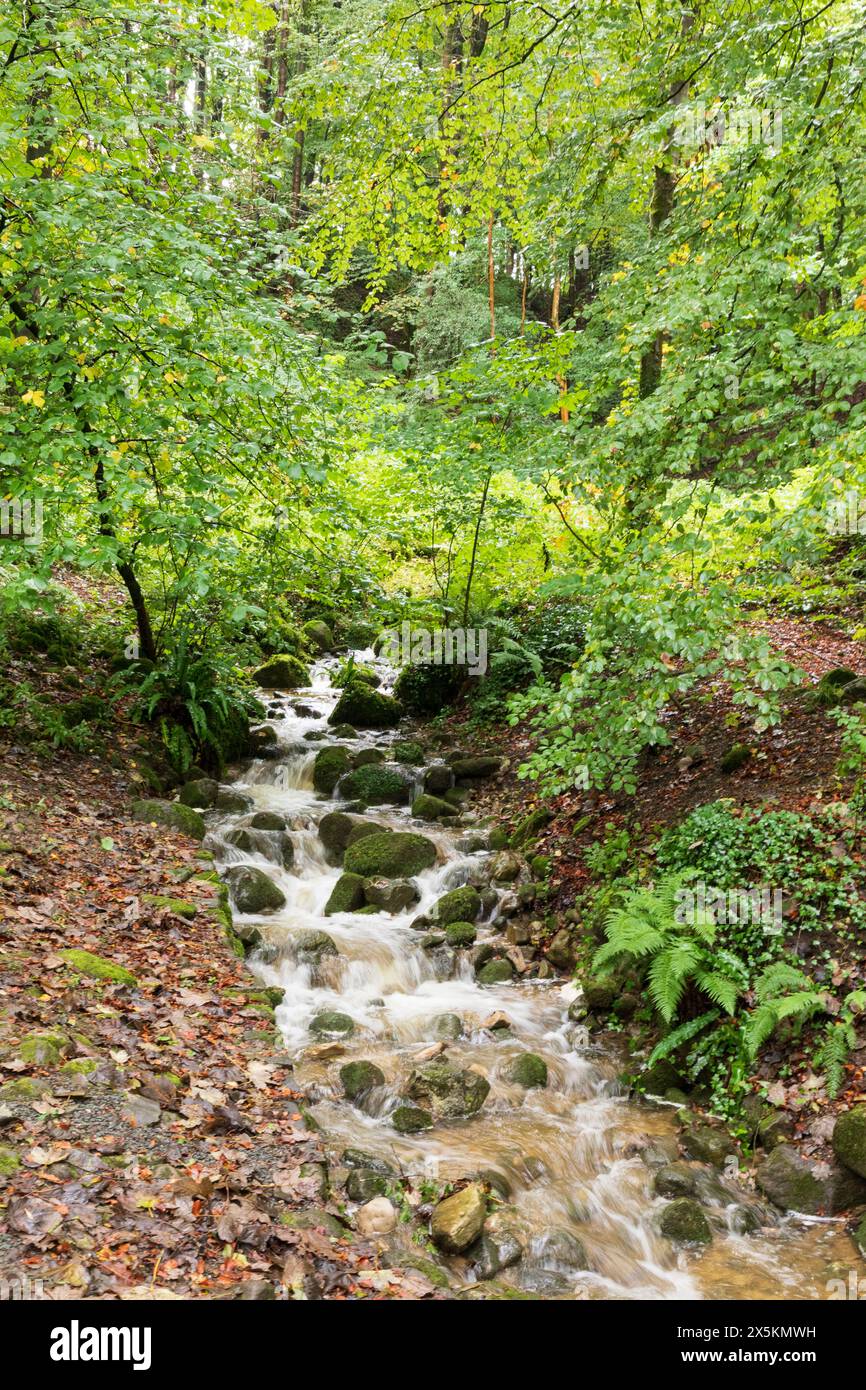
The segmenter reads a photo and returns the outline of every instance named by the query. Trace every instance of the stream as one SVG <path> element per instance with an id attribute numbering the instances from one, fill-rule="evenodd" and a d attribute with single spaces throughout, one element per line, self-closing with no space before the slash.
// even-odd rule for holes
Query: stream
<path id="1" fill-rule="evenodd" d="M 275 1015 L 300 1088 L 307 1091 L 333 1165 L 346 1149 L 360 1149 L 419 1181 L 445 1182 L 480 1175 L 506 1195 L 508 1228 L 517 1234 L 523 1256 L 495 1276 L 498 1283 L 555 1299 L 825 1299 L 826 1281 L 851 1263 L 851 1246 L 840 1221 L 778 1216 L 743 1185 L 711 1176 L 712 1194 L 703 1201 L 715 1235 L 711 1245 L 699 1251 L 675 1247 L 655 1229 L 662 1200 L 652 1196 L 653 1164 L 677 1158 L 675 1107 L 629 1100 L 616 1082 L 625 1060 L 605 1034 L 602 1042 L 566 1017 L 578 989 L 565 979 L 477 984 L 469 951 L 430 950 L 411 923 L 444 893 L 469 882 L 484 888 L 489 851 L 466 852 L 457 846 L 468 831 L 413 820 L 407 807 L 372 807 L 368 813 L 376 822 L 425 835 L 438 846 L 439 862 L 415 878 L 420 900 L 404 911 L 322 914 L 341 869 L 329 863 L 316 826 L 323 815 L 346 804 L 312 789 L 315 752 L 326 743 L 341 742 L 352 753 L 412 736 L 393 731 L 359 732 L 355 739 L 336 740 L 326 722 L 340 693 L 329 681 L 340 660 L 330 656 L 313 665 L 309 690 L 262 695 L 278 742 L 271 757 L 254 759 L 232 785 L 253 802 L 249 812 L 222 815 L 212 822 L 208 841 L 221 872 L 241 863 L 264 870 L 285 895 L 286 907 L 255 920 L 270 948 L 249 961 L 262 981 L 286 991 Z M 439 1042 L 442 1015 L 460 1015 L 463 1035 L 447 1041 L 446 1060 L 482 1071 L 492 1087 L 481 1109 L 469 1119 L 441 1120 L 423 1133 L 399 1134 L 389 1120 L 419 1054 Z M 284 815 L 293 845 L 293 865 L 288 870 L 266 853 L 246 852 L 225 838 L 263 810 Z M 358 1106 L 343 1097 L 339 1068 L 352 1059 L 368 1059 L 381 1068 L 386 1080 Z M 524 1090 L 507 1076 L 516 1056 L 528 1050 L 545 1058 L 548 1086 Z M 326 930 L 339 951 L 314 965 L 297 960 L 292 940 L 308 929 Z M 310 1022 L 325 1009 L 348 1014 L 356 1028 L 337 1044 L 310 1031 Z M 411 1240 L 419 1223 L 397 1223 L 388 1260 L 398 1267 L 401 1252 L 430 1253 Z M 474 1283 L 471 1261 L 454 1256 L 446 1261 L 454 1285 Z M 354 658 L 376 669 L 387 692 L 396 672 L 366 650 Z M 478 941 L 500 937 L 495 908 L 478 926 Z M 500 1010 L 512 1025 L 504 1036 L 479 1025 Z M 760 1226 L 742 1235 L 744 1206 Z M 401 768 L 420 777 L 424 768 Z"/>

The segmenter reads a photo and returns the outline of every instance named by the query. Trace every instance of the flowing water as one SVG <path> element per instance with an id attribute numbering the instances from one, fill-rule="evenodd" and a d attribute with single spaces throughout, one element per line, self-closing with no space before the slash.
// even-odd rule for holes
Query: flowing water
<path id="1" fill-rule="evenodd" d="M 276 1021 L 295 1064 L 296 1083 L 309 1092 L 333 1160 L 348 1146 L 377 1155 L 414 1179 L 452 1180 L 482 1173 L 508 1189 L 508 1226 L 518 1232 L 525 1254 L 497 1279 L 555 1299 L 825 1298 L 827 1281 L 851 1264 L 852 1248 L 841 1222 L 775 1216 L 738 1183 L 716 1184 L 707 1211 L 714 1229 L 714 1243 L 700 1253 L 676 1249 L 654 1229 L 660 1201 L 652 1196 L 652 1168 L 639 1156 L 649 1150 L 677 1157 L 672 1108 L 630 1101 L 615 1082 L 623 1060 L 566 1018 L 576 987 L 559 979 L 479 986 L 466 953 L 430 952 L 410 923 L 443 893 L 466 882 L 484 883 L 486 852 L 462 853 L 457 847 L 462 832 L 413 821 L 407 808 L 373 808 L 369 814 L 378 822 L 423 833 L 439 846 L 440 862 L 416 878 L 421 901 L 400 913 L 322 915 L 341 870 L 328 864 L 316 827 L 321 816 L 346 804 L 313 791 L 312 768 L 320 737 L 335 742 L 326 722 L 339 694 L 329 683 L 334 658 L 315 665 L 310 690 L 268 698 L 268 722 L 277 734 L 276 756 L 254 761 L 234 785 L 254 802 L 250 813 L 222 816 L 209 838 L 220 868 L 244 862 L 266 871 L 287 897 L 284 909 L 258 920 L 271 950 L 252 966 L 264 982 L 285 989 Z M 479 1067 L 492 1089 L 481 1111 L 468 1120 L 442 1121 L 420 1135 L 399 1135 L 388 1120 L 419 1052 L 437 1042 L 436 1020 L 443 1014 L 459 1014 L 464 1036 L 447 1044 L 446 1059 L 461 1067 Z M 294 845 L 294 866 L 287 871 L 265 855 L 241 852 L 223 837 L 263 809 L 285 815 Z M 377 1063 L 387 1081 L 359 1107 L 343 1099 L 338 1069 L 354 1057 Z M 340 952 L 315 967 L 296 961 L 291 943 L 299 930 L 325 928 Z M 547 1088 L 524 1090 L 507 1079 L 509 1065 L 526 1049 L 544 1056 L 550 1073 Z M 356 1032 L 329 1049 L 308 1027 L 315 1015 L 331 1008 L 352 1016 Z M 362 734 L 343 743 L 350 750 L 387 746 L 399 733 Z M 510 1035 L 501 1040 L 481 1023 L 498 1010 L 511 1020 Z M 737 1234 L 744 1202 L 758 1214 L 762 1228 L 748 1235 Z M 369 652 L 355 653 L 357 660 L 376 666 L 386 690 L 394 672 Z M 412 1226 L 398 1226 L 392 1263 L 399 1264 L 399 1244 L 410 1242 Z M 454 1282 L 472 1282 L 471 1265 L 453 1260 Z M 499 930 L 494 916 L 479 925 L 479 941 Z M 576 1255 L 575 1237 L 587 1254 L 590 1271 Z"/>

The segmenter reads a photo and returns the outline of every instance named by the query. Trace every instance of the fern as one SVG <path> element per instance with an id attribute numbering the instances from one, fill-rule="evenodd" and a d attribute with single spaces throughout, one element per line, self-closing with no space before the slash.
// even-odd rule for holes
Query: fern
<path id="1" fill-rule="evenodd" d="M 844 1018 L 827 1024 L 821 1043 L 815 1055 L 815 1065 L 825 1072 L 827 1090 L 830 1097 L 834 1099 L 842 1088 L 845 1078 L 844 1068 L 850 1053 L 857 1044 L 856 1032 L 852 1023 Z"/>
<path id="2" fill-rule="evenodd" d="M 651 1067 L 658 1061 L 668 1057 L 718 1019 L 719 1013 L 718 1009 L 713 1009 L 681 1025 L 666 1035 L 654 1048 L 647 1062 L 647 1067 Z"/>

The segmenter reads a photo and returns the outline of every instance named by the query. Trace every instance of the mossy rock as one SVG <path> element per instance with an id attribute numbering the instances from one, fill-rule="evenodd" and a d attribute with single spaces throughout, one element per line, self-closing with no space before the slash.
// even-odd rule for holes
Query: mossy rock
<path id="1" fill-rule="evenodd" d="M 251 827 L 239 827 L 226 834 L 226 842 L 246 853 L 257 854 L 288 869 L 292 867 L 294 862 L 294 846 L 288 835 L 283 832 L 256 830 Z"/>
<path id="2" fill-rule="evenodd" d="M 297 960 L 301 963 L 312 964 L 318 966 L 324 958 L 331 956 L 337 956 L 339 953 L 333 939 L 324 931 L 316 928 L 302 929 L 292 935 L 292 944 Z"/>
<path id="3" fill-rule="evenodd" d="M 548 1082 L 548 1068 L 542 1057 L 530 1052 L 526 1052 L 519 1055 L 515 1060 L 509 1070 L 509 1077 L 512 1081 L 526 1089 L 546 1087 Z"/>
<path id="4" fill-rule="evenodd" d="M 354 1101 L 365 1095 L 370 1091 L 385 1084 L 385 1076 L 379 1067 L 369 1060 L 356 1060 L 348 1063 L 341 1067 L 339 1074 L 344 1093 L 347 1098 Z"/>
<path id="5" fill-rule="evenodd" d="M 403 667 L 394 686 L 395 695 L 408 712 L 418 714 L 437 714 L 458 695 L 463 678 L 459 668 L 452 665 L 417 664 Z"/>
<path id="6" fill-rule="evenodd" d="M 190 901 L 159 894 L 142 894 L 141 899 L 143 903 L 149 904 L 161 910 L 167 910 L 179 917 L 192 921 L 197 915 L 197 905 Z"/>
<path id="7" fill-rule="evenodd" d="M 303 624 L 302 631 L 312 647 L 321 653 L 327 653 L 333 650 L 334 644 L 334 636 L 330 626 L 322 619 L 313 619 Z"/>
<path id="8" fill-rule="evenodd" d="M 683 1197 L 670 1202 L 662 1211 L 659 1221 L 659 1228 L 662 1234 L 677 1244 L 709 1244 L 712 1240 L 712 1232 L 706 1216 L 700 1205 L 691 1198 Z"/>
<path id="9" fill-rule="evenodd" d="M 113 983 L 118 983 L 130 987 L 136 987 L 137 983 L 136 977 L 130 972 L 117 964 L 85 950 L 75 949 L 65 949 L 57 954 L 79 974 Z"/>
<path id="10" fill-rule="evenodd" d="M 489 961 L 480 967 L 476 973 L 477 982 L 482 985 L 493 985 L 512 981 L 513 976 L 513 968 L 511 962 L 504 958 Z"/>
<path id="11" fill-rule="evenodd" d="M 287 829 L 287 822 L 284 815 L 271 811 L 261 811 L 254 814 L 250 821 L 250 827 L 257 830 L 268 831 L 283 831 Z"/>
<path id="12" fill-rule="evenodd" d="M 553 811 L 546 807 L 538 807 L 520 820 L 510 838 L 509 843 L 512 848 L 521 849 L 528 843 L 549 823 L 553 816 Z"/>
<path id="13" fill-rule="evenodd" d="M 295 1211 L 282 1211 L 278 1218 L 279 1224 L 289 1229 L 298 1230 L 311 1230 L 321 1228 L 330 1236 L 338 1239 L 346 1236 L 347 1232 L 337 1217 L 326 1211 L 318 1209 L 307 1209 Z"/>
<path id="14" fill-rule="evenodd" d="M 29 1103 L 37 1101 L 45 1094 L 48 1088 L 46 1083 L 40 1080 L 26 1077 L 19 1077 L 0 1085 L 0 1101 L 11 1103 Z"/>
<path id="15" fill-rule="evenodd" d="M 832 1138 L 833 1149 L 840 1162 L 861 1177 L 866 1178 L 866 1104 L 860 1104 L 853 1109 L 838 1116 L 834 1128 Z"/>
<path id="16" fill-rule="evenodd" d="M 86 1075 L 91 1074 L 97 1070 L 98 1064 L 94 1058 L 82 1057 L 76 1057 L 64 1062 L 60 1068 L 60 1072 L 71 1074 Z"/>
<path id="17" fill-rule="evenodd" d="M 336 723 L 333 727 L 332 732 L 335 737 L 345 740 L 351 740 L 357 738 L 357 731 L 350 723 Z"/>
<path id="18" fill-rule="evenodd" d="M 346 870 L 365 877 L 410 878 L 435 864 L 437 855 L 436 846 L 424 836 L 405 832 L 389 832 L 365 836 L 347 847 L 344 858 L 344 866 Z"/>
<path id="19" fill-rule="evenodd" d="M 399 721 L 403 712 L 400 703 L 392 697 L 381 693 L 362 681 L 355 681 L 345 688 L 328 720 L 329 725 L 336 726 L 346 723 L 360 729 L 379 728 L 393 728 Z"/>
<path id="20" fill-rule="evenodd" d="M 446 1013 L 435 1018 L 433 1022 L 435 1036 L 440 1039 L 457 1040 L 463 1035 L 463 1022 L 459 1015 L 452 1013 Z"/>
<path id="21" fill-rule="evenodd" d="M 729 774 L 738 770 L 748 762 L 752 756 L 751 748 L 741 743 L 734 743 L 721 757 L 719 766 L 722 773 Z"/>
<path id="22" fill-rule="evenodd" d="M 329 863 L 340 864 L 348 844 L 353 843 L 369 834 L 383 833 L 385 828 L 373 822 L 342 811 L 332 811 L 323 816 L 318 825 L 318 835 L 325 848 Z"/>
<path id="23" fill-rule="evenodd" d="M 213 806 L 219 791 L 219 783 L 214 779 L 205 777 L 188 782 L 182 787 L 179 793 L 179 799 L 182 804 L 199 809 L 206 809 Z"/>
<path id="24" fill-rule="evenodd" d="M 453 922 L 471 923 L 476 921 L 481 910 L 481 899 L 477 889 L 468 884 L 444 894 L 434 905 L 432 915 L 437 924 L 444 927 Z"/>
<path id="25" fill-rule="evenodd" d="M 11 1147 L 4 1145 L 0 1145 L 0 1177 L 9 1178 L 19 1169 L 21 1161 L 16 1151 Z"/>
<path id="26" fill-rule="evenodd" d="M 407 1094 L 411 1100 L 422 1103 L 434 1116 L 446 1118 L 465 1118 L 474 1114 L 481 1108 L 490 1090 L 490 1085 L 485 1077 L 474 1071 L 457 1067 L 443 1059 L 436 1059 L 416 1068 L 410 1075 L 407 1085 Z"/>
<path id="27" fill-rule="evenodd" d="M 265 664 L 253 672 L 253 679 L 257 685 L 264 689 L 285 689 L 289 690 L 308 687 L 310 683 L 310 673 L 308 667 L 295 655 L 283 653 L 273 657 Z"/>
<path id="28" fill-rule="evenodd" d="M 665 1164 L 655 1172 L 653 1183 L 654 1195 L 667 1198 L 677 1198 L 694 1196 L 698 1189 L 698 1172 L 683 1161 Z"/>
<path id="29" fill-rule="evenodd" d="M 424 750 L 419 743 L 412 741 L 397 741 L 392 746 L 390 751 L 393 760 L 402 764 L 417 766 L 423 765 L 425 758 Z"/>
<path id="30" fill-rule="evenodd" d="M 330 795 L 334 790 L 341 778 L 350 771 L 351 762 L 347 749 L 338 745 L 330 745 L 317 751 L 313 767 L 313 784 L 316 791 Z"/>
<path id="31" fill-rule="evenodd" d="M 23 1037 L 17 1051 L 22 1060 L 34 1066 L 45 1067 L 56 1067 L 62 1058 L 72 1050 L 73 1044 L 68 1035 L 59 1029 L 46 1029 L 30 1032 Z"/>
<path id="32" fill-rule="evenodd" d="M 231 891 L 233 902 L 238 912 L 247 915 L 258 915 L 279 910 L 285 906 L 286 899 L 281 889 L 262 870 L 246 865 L 233 865 L 226 869 L 223 876 Z"/>
<path id="33" fill-rule="evenodd" d="M 477 936 L 477 928 L 470 922 L 456 921 L 448 924 L 445 929 L 445 936 L 447 944 L 454 949 L 463 949 L 473 945 Z"/>
<path id="34" fill-rule="evenodd" d="M 347 1195 L 351 1201 L 358 1203 L 365 1203 L 378 1196 L 383 1196 L 387 1194 L 390 1184 L 388 1179 L 382 1174 L 369 1169 L 355 1168 L 350 1171 L 347 1177 L 345 1187 Z"/>
<path id="35" fill-rule="evenodd" d="M 427 821 L 435 821 L 444 816 L 449 816 L 453 814 L 453 807 L 447 802 L 427 793 L 422 793 L 416 797 L 412 803 L 411 812 L 413 817 Z"/>
<path id="36" fill-rule="evenodd" d="M 366 904 L 376 910 L 391 913 L 399 913 L 416 904 L 419 900 L 418 888 L 409 880 L 375 878 L 364 881 L 364 892 Z"/>
<path id="37" fill-rule="evenodd" d="M 476 757 L 461 758 L 451 763 L 451 768 L 455 777 L 459 779 L 486 779 L 499 771 L 502 765 L 502 758 L 491 755 L 481 755 Z"/>
<path id="38" fill-rule="evenodd" d="M 431 1221 L 431 1234 L 434 1244 L 448 1254 L 461 1254 L 476 1242 L 481 1234 L 487 1213 L 486 1200 L 483 1187 L 479 1184 L 473 1183 L 439 1202 L 434 1209 Z"/>
<path id="39" fill-rule="evenodd" d="M 354 1032 L 355 1024 L 351 1017 L 338 1011 L 327 1010 L 321 1012 L 314 1017 L 310 1024 L 310 1031 L 318 1035 L 329 1036 L 348 1036 Z"/>
<path id="40" fill-rule="evenodd" d="M 364 748 L 355 753 L 351 760 L 351 765 L 352 769 L 373 764 L 380 764 L 386 761 L 384 752 L 380 749 L 376 748 Z"/>
<path id="41" fill-rule="evenodd" d="M 339 913 L 353 913 L 365 905 L 364 878 L 359 874 L 348 872 L 344 872 L 337 881 L 329 897 L 324 909 L 324 915 L 329 916 Z"/>
<path id="42" fill-rule="evenodd" d="M 218 790 L 214 805 L 214 809 L 221 812 L 235 814 L 241 814 L 247 812 L 253 804 L 251 798 L 242 793 L 236 792 L 222 787 Z"/>
<path id="43" fill-rule="evenodd" d="M 131 813 L 134 820 L 147 823 L 152 823 L 176 830 L 198 840 L 203 839 L 206 831 L 204 819 L 198 811 L 182 803 L 151 799 L 134 801 Z"/>
<path id="44" fill-rule="evenodd" d="M 403 773 L 387 766 L 370 764 L 354 769 L 341 779 L 339 789 L 340 796 L 350 800 L 357 799 L 369 805 L 390 804 L 402 805 L 408 803 L 411 793 L 411 784 Z"/>
<path id="45" fill-rule="evenodd" d="M 389 1118 L 393 1126 L 399 1133 L 408 1134 L 418 1133 L 433 1126 L 433 1117 L 429 1112 L 419 1107 L 410 1105 L 399 1105 L 391 1114 Z"/>
<path id="46" fill-rule="evenodd" d="M 347 688 L 357 682 L 363 683 L 375 689 L 381 684 L 381 679 L 377 671 L 372 667 L 352 661 L 344 664 L 332 678 L 332 686 L 339 688 Z"/>

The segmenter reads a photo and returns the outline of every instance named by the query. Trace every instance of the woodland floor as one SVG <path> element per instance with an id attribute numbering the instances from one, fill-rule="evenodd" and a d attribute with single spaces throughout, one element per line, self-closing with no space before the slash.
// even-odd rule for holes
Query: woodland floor
<path id="1" fill-rule="evenodd" d="M 323 1186 L 323 1152 L 275 1036 L 272 1012 L 214 918 L 218 891 L 197 843 L 129 821 L 127 806 L 138 790 L 137 748 L 120 725 L 110 733 L 108 758 L 61 753 L 40 758 L 7 740 L 0 785 L 0 1137 L 19 1159 L 0 1207 L 0 1277 L 42 1279 L 48 1297 L 274 1297 L 403 1298 L 441 1297 L 421 1273 L 380 1268 L 376 1248 L 357 1239 Z M 611 826 L 640 823 L 642 835 L 716 797 L 806 810 L 815 799 L 836 797 L 837 726 L 794 694 L 782 726 L 758 737 L 734 726 L 729 694 L 721 684 L 671 713 L 672 746 L 645 763 L 636 796 L 624 802 L 578 793 L 549 802 L 553 815 L 538 848 L 552 857 L 553 913 L 565 910 L 590 883 L 583 852 Z M 538 801 L 513 774 L 526 748 L 525 735 L 471 729 L 458 715 L 445 725 L 456 742 L 505 752 L 508 765 L 474 803 L 512 826 Z M 866 670 L 863 648 L 826 627 L 784 618 L 769 625 L 777 645 L 815 679 L 836 665 Z M 809 1098 L 806 1054 L 795 1061 L 789 1097 L 805 1153 L 824 1153 L 834 1106 Z M 138 988 L 80 978 L 59 953 L 72 946 L 102 955 L 135 975 Z M 36 1067 L 15 1050 L 26 1035 L 42 1030 L 62 1031 L 62 1056 Z M 736 739 L 748 743 L 754 755 L 741 770 L 727 777 L 718 771 L 719 754 Z M 855 1054 L 847 1098 L 864 1088 L 864 1049 Z M 181 899 L 195 908 L 192 919 L 151 901 L 147 895 Z M 706 757 L 694 766 L 681 767 L 683 744 L 703 743 Z"/>

